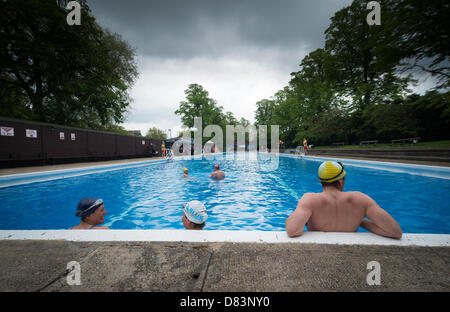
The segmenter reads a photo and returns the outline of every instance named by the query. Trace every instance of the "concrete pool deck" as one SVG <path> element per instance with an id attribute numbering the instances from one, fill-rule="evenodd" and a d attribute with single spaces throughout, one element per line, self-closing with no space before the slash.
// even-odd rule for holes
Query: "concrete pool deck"
<path id="1" fill-rule="evenodd" d="M 450 292 L 450 235 L 424 237 L 405 234 L 401 240 L 393 240 L 379 237 L 370 233 L 307 233 L 299 238 L 291 239 L 281 233 L 265 233 L 246 241 L 242 232 L 238 232 L 228 241 L 212 237 L 214 233 L 179 231 L 184 238 L 170 238 L 165 232 L 148 239 L 127 235 L 125 230 L 100 231 L 0 231 L 0 291 L 54 292 L 91 291 L 237 292 L 346 291 L 431 291 Z M 0 175 L 34 172 L 129 162 L 125 160 L 117 161 L 9 169 L 0 169 Z M 67 263 L 77 261 L 80 265 L 81 285 L 70 286 L 67 282 Z M 373 270 L 367 267 L 370 261 L 377 261 L 380 266 L 381 284 L 369 286 L 367 281 L 368 274 Z M 133 159 L 133 162 L 158 159 Z M 189 237 L 199 236 L 203 237 L 189 240 Z M 265 236 L 277 236 L 272 240 Z M 72 238 L 64 237 L 71 232 Z"/>
<path id="2" fill-rule="evenodd" d="M 450 247 L 432 247 L 361 245 L 266 243 L 223 243 L 151 242 L 86 242 L 30 240 L 14 241 L 2 240 L 0 244 L 0 291 L 52 292 L 117 291 L 202 292 L 254 292 L 367 291 L 371 292 L 390 291 L 408 291 L 420 292 L 431 291 L 450 292 Z M 80 285 L 69 285 L 67 281 L 67 264 L 76 260 L 80 266 Z M 380 264 L 380 285 L 367 285 L 368 274 L 374 269 L 367 266 L 372 260 Z"/>

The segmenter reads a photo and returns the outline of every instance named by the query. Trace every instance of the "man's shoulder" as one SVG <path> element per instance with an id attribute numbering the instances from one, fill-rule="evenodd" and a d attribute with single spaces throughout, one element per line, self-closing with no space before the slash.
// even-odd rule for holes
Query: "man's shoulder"
<path id="1" fill-rule="evenodd" d="M 322 193 L 306 192 L 308 193 L 304 193 L 303 196 L 310 197 L 319 195 Z"/>
<path id="2" fill-rule="evenodd" d="M 320 199 L 322 193 L 318 193 L 308 192 L 309 193 L 304 193 L 301 199 L 303 201 L 314 201 Z"/>
<path id="3" fill-rule="evenodd" d="M 343 196 L 344 196 L 351 200 L 360 201 L 364 201 L 369 199 L 371 198 L 367 195 L 359 191 L 345 191 L 347 192 L 342 192 Z"/>

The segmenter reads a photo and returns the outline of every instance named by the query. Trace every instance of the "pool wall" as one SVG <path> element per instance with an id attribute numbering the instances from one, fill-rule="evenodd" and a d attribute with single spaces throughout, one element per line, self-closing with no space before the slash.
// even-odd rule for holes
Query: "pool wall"
<path id="1" fill-rule="evenodd" d="M 383 245 L 406 246 L 450 246 L 450 234 L 404 234 L 400 240 L 382 237 L 371 233 L 321 232 L 305 232 L 301 237 L 291 238 L 283 231 L 224 231 L 216 230 L 212 231 L 178 230 L 2 230 L 0 233 L 0 240 L 62 240 L 83 242 L 102 241 L 133 242 L 137 241 L 168 242 L 224 242 L 241 243 L 245 242 L 264 243 L 304 243 L 350 245 Z"/>

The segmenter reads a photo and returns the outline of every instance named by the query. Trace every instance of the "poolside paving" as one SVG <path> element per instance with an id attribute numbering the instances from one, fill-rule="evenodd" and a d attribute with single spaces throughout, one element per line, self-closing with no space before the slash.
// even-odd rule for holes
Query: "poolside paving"
<path id="1" fill-rule="evenodd" d="M 54 292 L 93 291 L 132 292 L 152 291 L 175 292 L 275 292 L 348 291 L 352 292 L 417 291 L 424 292 L 433 291 L 450 292 L 450 247 L 379 246 L 273 243 L 197 243 L 175 242 L 89 242 L 18 240 L 14 241 L 0 241 L 0 291 Z M 81 285 L 67 285 L 67 264 L 72 261 L 80 262 Z M 366 267 L 371 260 L 380 263 L 381 285 L 367 285 L 367 275 L 372 271 Z"/>

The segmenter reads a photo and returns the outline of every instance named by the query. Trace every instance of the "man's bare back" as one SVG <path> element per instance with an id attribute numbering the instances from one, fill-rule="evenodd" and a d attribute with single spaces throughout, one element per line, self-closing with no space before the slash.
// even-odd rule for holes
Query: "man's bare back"
<path id="1" fill-rule="evenodd" d="M 225 178 L 225 173 L 219 170 L 217 170 L 211 174 L 210 177 L 211 178 L 215 179 L 216 180 L 220 180 Z"/>
<path id="2" fill-rule="evenodd" d="M 220 180 L 225 178 L 225 174 L 224 172 L 220 170 L 220 168 L 219 164 L 216 164 L 214 167 L 215 172 L 211 173 L 210 178 L 212 178 L 216 180 Z"/>
<path id="3" fill-rule="evenodd" d="M 364 206 L 364 202 L 361 197 L 363 193 L 355 192 L 345 192 L 335 191 L 337 192 L 316 193 L 309 193 L 304 195 L 303 205 L 311 205 L 311 215 L 307 223 L 308 230 L 313 231 L 340 232 L 353 232 L 357 230 L 362 220 L 365 216 L 366 207 Z"/>
<path id="4" fill-rule="evenodd" d="M 304 194 L 297 204 L 297 208 L 287 219 L 285 223 L 287 235 L 293 237 L 302 235 L 306 224 L 308 231 L 339 232 L 356 232 L 360 226 L 365 229 L 378 235 L 395 238 L 401 238 L 402 231 L 398 223 L 369 196 L 357 191 L 343 192 L 345 181 L 345 172 L 343 163 L 326 161 L 319 168 L 319 180 L 322 184 L 323 188 L 323 193 L 308 193 Z"/>
<path id="5" fill-rule="evenodd" d="M 286 221 L 286 228 L 288 235 L 292 237 L 302 235 L 304 226 L 306 223 L 308 231 L 339 232 L 356 232 L 360 226 L 379 235 L 396 238 L 400 238 L 402 233 L 400 228 L 396 221 L 385 211 L 380 207 L 376 203 L 372 198 L 360 192 L 342 192 L 335 188 L 331 188 L 321 193 L 306 193 L 299 201 L 296 209 Z"/>

